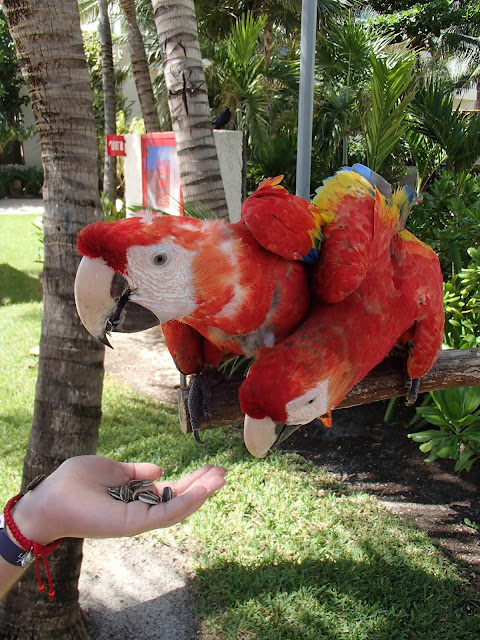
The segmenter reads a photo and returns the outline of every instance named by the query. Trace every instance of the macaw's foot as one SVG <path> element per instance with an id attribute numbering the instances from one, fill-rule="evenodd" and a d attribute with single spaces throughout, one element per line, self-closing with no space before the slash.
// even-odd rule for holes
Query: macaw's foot
<path id="1" fill-rule="evenodd" d="M 406 406 L 410 406 L 414 405 L 417 400 L 419 391 L 420 382 L 420 378 L 407 378 L 407 392 L 405 402 Z"/>
<path id="2" fill-rule="evenodd" d="M 212 394 L 213 387 L 221 381 L 222 375 L 215 369 L 206 369 L 204 372 L 191 378 L 188 398 L 187 403 L 190 421 L 195 439 L 198 444 L 203 444 L 199 434 L 202 417 L 211 429 L 211 418 L 210 414 Z"/>

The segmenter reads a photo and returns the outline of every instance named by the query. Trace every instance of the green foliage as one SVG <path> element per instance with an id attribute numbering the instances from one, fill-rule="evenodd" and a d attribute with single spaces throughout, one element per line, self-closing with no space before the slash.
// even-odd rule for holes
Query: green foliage
<path id="1" fill-rule="evenodd" d="M 213 104 L 218 109 L 223 106 L 230 106 L 232 113 L 232 126 L 243 132 L 249 147 L 259 147 L 271 137 L 272 109 L 275 102 L 281 102 L 284 94 L 296 94 L 298 90 L 298 63 L 287 58 L 273 56 L 270 64 L 266 65 L 262 48 L 261 36 L 266 24 L 265 16 L 254 17 L 249 11 L 235 22 L 227 39 L 205 52 L 210 61 L 205 70 L 208 88 L 215 97 Z"/>
<path id="2" fill-rule="evenodd" d="M 24 129 L 21 109 L 29 100 L 24 89 L 24 84 L 16 56 L 14 44 L 11 38 L 3 12 L 0 7 L 0 147 L 4 147 L 8 143 L 15 140 L 24 140 L 31 136 L 31 130 Z"/>
<path id="3" fill-rule="evenodd" d="M 457 185 L 451 172 L 443 171 L 438 178 L 430 184 L 422 195 L 421 201 L 416 205 L 411 214 L 408 223 L 409 230 L 434 249 L 439 256 L 443 274 L 445 280 L 449 279 L 453 273 L 458 273 L 468 262 L 468 248 L 478 246 L 480 235 L 480 178 L 469 175 L 464 180 L 460 193 L 458 194 Z"/>
<path id="4" fill-rule="evenodd" d="M 40 197 L 43 183 L 43 170 L 35 167 L 6 166 L 0 168 L 0 198 L 11 196 L 33 196 Z"/>
<path id="5" fill-rule="evenodd" d="M 416 53 L 409 51 L 390 60 L 372 57 L 371 61 L 372 69 L 372 76 L 369 95 L 370 108 L 365 110 L 362 120 L 366 146 L 366 164 L 374 171 L 381 172 L 387 157 L 391 155 L 397 144 L 405 133 L 408 126 L 407 111 L 415 95 L 416 89 L 416 79 L 414 71 L 416 66 Z"/>
<path id="6" fill-rule="evenodd" d="M 445 331 L 445 342 L 450 348 L 459 349 L 480 347 L 480 252 L 474 247 L 467 249 L 471 260 L 470 264 L 444 285 Z"/>
<path id="7" fill-rule="evenodd" d="M 412 125 L 414 130 L 425 136 L 432 142 L 437 144 L 445 153 L 447 157 L 447 166 L 452 173 L 456 188 L 456 196 L 458 197 L 469 174 L 480 153 L 480 118 L 471 113 L 463 113 L 453 106 L 453 96 L 449 87 L 437 77 L 426 82 L 418 90 L 411 107 L 417 122 Z"/>
<path id="8" fill-rule="evenodd" d="M 409 434 L 415 442 L 421 442 L 420 451 L 429 454 L 425 461 L 430 463 L 438 458 L 446 458 L 455 460 L 455 471 L 470 470 L 475 461 L 480 460 L 480 387 L 461 387 L 429 392 L 435 406 L 420 407 L 415 410 L 428 422 L 438 428 Z"/>
<path id="9" fill-rule="evenodd" d="M 480 18 L 477 0 L 410 0 L 406 1 L 398 0 L 371 0 L 370 5 L 382 14 L 375 19 L 378 25 L 389 30 L 396 37 L 396 41 L 402 42 L 406 39 L 412 40 L 417 46 L 431 44 L 444 33 L 456 29 L 464 33 L 468 30 L 480 26 Z"/>

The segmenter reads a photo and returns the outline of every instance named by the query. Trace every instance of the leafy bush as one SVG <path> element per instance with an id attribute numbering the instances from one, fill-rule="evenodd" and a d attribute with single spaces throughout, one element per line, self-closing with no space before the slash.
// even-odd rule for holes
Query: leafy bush
<path id="1" fill-rule="evenodd" d="M 445 333 L 445 342 L 448 347 L 459 349 L 480 347 L 480 250 L 470 247 L 467 252 L 471 259 L 470 264 L 444 285 Z"/>
<path id="2" fill-rule="evenodd" d="M 0 198 L 11 196 L 41 196 L 41 190 L 43 183 L 43 171 L 36 167 L 31 167 L 7 166 L 0 169 Z"/>
<path id="3" fill-rule="evenodd" d="M 448 458 L 456 461 L 455 471 L 470 470 L 474 462 L 480 459 L 480 387 L 475 387 L 463 387 L 429 392 L 435 406 L 420 407 L 415 410 L 428 422 L 438 428 L 409 434 L 409 437 L 416 442 L 421 442 L 420 451 L 430 453 L 425 460 L 429 463 L 439 458 Z"/>
<path id="4" fill-rule="evenodd" d="M 429 187 L 422 200 L 414 209 L 408 222 L 409 230 L 433 248 L 439 256 L 445 280 L 450 278 L 454 274 L 459 272 L 466 264 L 468 260 L 468 247 L 477 247 L 480 235 L 480 179 L 470 176 L 464 183 L 460 195 L 456 195 L 457 186 L 451 173 L 445 170 Z"/>

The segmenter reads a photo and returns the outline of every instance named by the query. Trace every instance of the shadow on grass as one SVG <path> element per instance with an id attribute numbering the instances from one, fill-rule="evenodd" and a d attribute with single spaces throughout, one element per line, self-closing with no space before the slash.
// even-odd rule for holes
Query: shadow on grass
<path id="1" fill-rule="evenodd" d="M 39 279 L 28 275 L 21 271 L 7 264 L 3 263 L 0 266 L 0 301 L 7 299 L 12 303 L 19 303 L 37 301 L 42 301 L 42 287 Z"/>
<path id="2" fill-rule="evenodd" d="M 201 615 L 221 622 L 221 628 L 231 630 L 233 638 L 239 629 L 247 637 L 277 640 L 302 640 L 307 639 L 338 640 L 355 639 L 384 640 L 393 639 L 438 640 L 471 640 L 478 639 L 480 598 L 476 595 L 467 594 L 456 581 L 439 579 L 418 567 L 408 566 L 404 557 L 388 550 L 384 553 L 371 548 L 363 548 L 366 557 L 362 562 L 345 559 L 309 559 L 298 562 L 263 563 L 256 567 L 248 567 L 232 562 L 198 570 L 196 577 L 197 605 Z"/>

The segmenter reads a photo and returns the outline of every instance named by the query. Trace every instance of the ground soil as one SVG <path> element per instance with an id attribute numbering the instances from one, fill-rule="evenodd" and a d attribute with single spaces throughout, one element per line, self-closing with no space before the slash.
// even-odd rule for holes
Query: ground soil
<path id="1" fill-rule="evenodd" d="M 455 474 L 451 460 L 425 464 L 417 445 L 407 437 L 408 430 L 404 425 L 412 415 L 410 410 L 399 408 L 392 424 L 383 424 L 385 404 L 377 404 L 334 411 L 332 430 L 320 426 L 300 429 L 284 443 L 283 449 L 296 452 L 349 485 L 374 495 L 392 512 L 403 518 L 412 519 L 454 560 L 466 565 L 471 589 L 480 591 L 480 532 L 464 523 L 465 518 L 480 524 L 480 463 L 470 473 Z M 82 606 L 91 623 L 93 640 L 105 640 L 112 638 L 147 640 L 160 637 L 166 640 L 192 640 L 200 636 L 193 612 L 189 559 L 169 545 L 162 545 L 147 534 L 139 539 L 121 541 L 87 541 L 80 588 Z M 159 328 L 138 334 L 112 336 L 113 351 L 106 350 L 106 372 L 140 392 L 176 406 L 179 377 L 163 341 Z M 149 580 L 145 581 L 144 570 L 148 570 Z"/>

